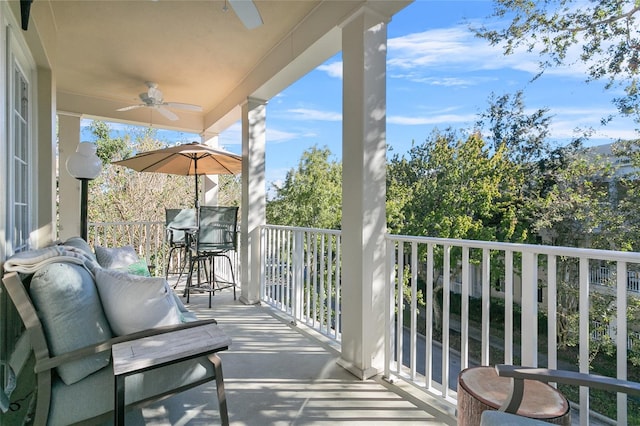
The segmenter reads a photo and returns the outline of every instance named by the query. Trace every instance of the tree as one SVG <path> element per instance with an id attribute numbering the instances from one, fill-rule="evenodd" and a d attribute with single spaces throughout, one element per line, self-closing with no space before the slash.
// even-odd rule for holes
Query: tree
<path id="1" fill-rule="evenodd" d="M 274 186 L 275 196 L 267 204 L 266 214 L 268 223 L 282 225 L 331 229 L 341 229 L 341 216 L 342 194 L 341 188 L 342 168 L 340 163 L 329 160 L 331 153 L 328 148 L 320 149 L 314 146 L 303 153 L 297 169 L 291 169 L 287 174 L 284 182 L 281 187 Z"/>
<path id="2" fill-rule="evenodd" d="M 106 122 L 96 121 L 91 124 L 91 129 L 97 140 L 97 155 L 103 160 L 103 170 L 99 177 L 90 183 L 89 221 L 108 222 L 135 221 L 164 221 L 166 208 L 192 208 L 195 188 L 192 176 L 183 176 L 158 173 L 142 173 L 124 167 L 110 164 L 114 161 L 129 157 L 139 152 L 163 148 L 167 143 L 157 139 L 157 132 L 151 128 L 130 128 L 125 137 L 112 138 L 110 126 Z M 230 205 L 239 205 L 240 193 L 239 177 L 221 175 L 219 181 L 219 199 L 221 204 Z"/>
<path id="3" fill-rule="evenodd" d="M 393 231 L 409 235 L 427 235 L 437 237 L 475 239 L 490 241 L 522 241 L 526 236 L 526 228 L 518 222 L 515 209 L 524 177 L 505 155 L 506 145 L 500 145 L 497 150 L 489 149 L 479 134 L 475 133 L 463 140 L 454 131 L 440 132 L 436 130 L 424 144 L 414 146 L 409 152 L 409 158 L 396 156 L 389 161 L 387 184 L 389 195 L 401 194 L 393 200 L 388 196 L 389 202 L 398 204 L 391 209 L 393 216 L 389 221 Z"/>
<path id="4" fill-rule="evenodd" d="M 496 151 L 504 146 L 505 155 L 512 161 L 523 166 L 531 166 L 544 159 L 550 148 L 548 139 L 551 120 L 548 109 L 539 109 L 528 115 L 525 111 L 524 93 L 520 90 L 514 94 L 506 94 L 499 96 L 493 93 L 489 97 L 489 108 L 481 114 L 476 124 L 477 129 L 482 129 L 489 145 Z"/>
<path id="5" fill-rule="evenodd" d="M 639 85 L 640 59 L 640 27 L 636 18 L 640 10 L 640 1 L 603 0 L 587 2 L 572 0 L 515 1 L 508 0 L 496 0 L 492 17 L 510 19 L 510 23 L 505 29 L 489 29 L 485 26 L 473 30 L 479 36 L 486 39 L 493 45 L 503 45 L 505 55 L 512 54 L 521 47 L 540 56 L 540 74 L 549 68 L 561 65 L 573 65 L 576 61 L 587 65 L 587 81 L 605 79 L 607 89 L 622 87 L 625 94 L 613 99 L 620 114 L 633 117 L 640 124 L 640 89 Z"/>

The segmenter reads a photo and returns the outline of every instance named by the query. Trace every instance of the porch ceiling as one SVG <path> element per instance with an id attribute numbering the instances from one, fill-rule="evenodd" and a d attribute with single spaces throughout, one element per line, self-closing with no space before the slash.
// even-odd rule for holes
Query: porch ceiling
<path id="1" fill-rule="evenodd" d="M 411 2 L 402 0 L 380 1 L 352 0 L 339 2 L 328 0 L 260 0 L 254 1 L 265 24 L 251 31 L 245 28 L 230 6 L 225 13 L 223 0 L 160 0 L 130 1 L 108 0 L 84 1 L 38 0 L 31 7 L 31 19 L 28 32 L 37 31 L 40 39 L 46 41 L 44 58 L 51 64 L 56 82 L 58 111 L 195 132 L 219 132 L 239 118 L 239 106 L 247 97 L 258 96 L 267 100 L 340 50 L 341 39 L 338 26 L 364 5 L 368 4 L 383 15 L 391 16 Z M 139 103 L 138 94 L 146 91 L 145 80 L 158 83 L 166 101 L 195 104 L 203 107 L 203 113 L 172 110 L 181 118 L 177 121 L 168 121 L 154 109 L 144 108 L 118 113 L 116 109 Z"/>

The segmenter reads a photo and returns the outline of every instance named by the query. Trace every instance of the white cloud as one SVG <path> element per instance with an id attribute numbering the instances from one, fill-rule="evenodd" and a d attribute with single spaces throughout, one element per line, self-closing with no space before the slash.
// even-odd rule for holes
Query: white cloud
<path id="1" fill-rule="evenodd" d="M 266 139 L 267 143 L 280 143 L 303 137 L 309 137 L 309 133 L 294 132 L 278 130 L 272 125 L 266 127 Z M 242 134 L 241 123 L 238 122 L 226 129 L 219 137 L 219 144 L 222 146 L 241 145 L 242 141 Z"/>
<path id="2" fill-rule="evenodd" d="M 336 122 L 342 120 L 342 114 L 338 112 L 328 111 L 323 111 L 314 109 L 302 108 L 293 108 L 286 111 L 290 114 L 289 119 L 296 120 L 302 120 L 309 121 L 307 120 L 318 121 L 327 121 Z"/>
<path id="3" fill-rule="evenodd" d="M 491 46 L 486 40 L 478 38 L 465 26 L 459 25 L 449 28 L 429 30 L 389 39 L 388 43 L 389 49 L 388 67 L 391 71 L 398 74 L 404 73 L 411 81 L 433 84 L 433 81 L 420 76 L 428 71 L 432 76 L 433 70 L 446 71 L 456 70 L 473 71 L 482 71 L 504 69 L 511 69 L 529 73 L 533 76 L 539 72 L 539 55 L 527 52 L 524 48 L 516 51 L 512 55 L 504 56 L 501 46 Z M 583 64 L 577 63 L 570 66 L 551 69 L 546 72 L 550 74 L 571 76 L 585 78 L 585 68 Z M 570 57 L 578 58 L 576 53 L 571 52 Z"/>
<path id="4" fill-rule="evenodd" d="M 387 123 L 392 124 L 412 126 L 419 125 L 433 125 L 459 123 L 472 123 L 477 120 L 477 115 L 471 114 L 434 114 L 432 115 L 416 117 L 402 116 L 389 116 L 387 119 Z"/>
<path id="5" fill-rule="evenodd" d="M 331 77 L 336 78 L 342 79 L 343 74 L 343 70 L 342 61 L 341 61 L 320 65 L 317 70 L 325 72 Z"/>

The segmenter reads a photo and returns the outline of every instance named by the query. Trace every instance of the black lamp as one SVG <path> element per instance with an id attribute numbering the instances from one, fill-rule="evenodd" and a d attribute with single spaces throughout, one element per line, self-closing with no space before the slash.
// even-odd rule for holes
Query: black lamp
<path id="1" fill-rule="evenodd" d="M 100 173 L 102 169 L 102 162 L 96 154 L 97 147 L 94 143 L 88 142 L 81 142 L 78 146 L 76 151 L 66 160 L 66 168 L 70 175 L 81 181 L 81 200 L 80 204 L 81 222 L 81 236 L 86 242 L 88 235 L 88 216 L 87 212 L 88 196 L 88 181 L 96 178 Z"/>

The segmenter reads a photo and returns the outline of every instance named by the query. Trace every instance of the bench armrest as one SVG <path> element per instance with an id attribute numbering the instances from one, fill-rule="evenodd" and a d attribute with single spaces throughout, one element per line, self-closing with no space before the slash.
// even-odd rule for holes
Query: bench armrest
<path id="1" fill-rule="evenodd" d="M 38 373 L 52 369 L 65 364 L 94 354 L 110 350 L 113 345 L 122 342 L 135 340 L 146 337 L 162 334 L 173 331 L 195 327 L 207 324 L 217 324 L 216 319 L 207 319 L 174 325 L 170 325 L 146 330 L 122 336 L 118 336 L 101 343 L 84 347 L 79 349 L 52 357 L 40 360 L 36 363 L 35 372 Z"/>
<path id="2" fill-rule="evenodd" d="M 498 364 L 495 367 L 497 375 L 503 377 L 510 377 L 514 379 L 511 395 L 499 410 L 511 413 L 516 413 L 521 401 L 525 379 L 541 381 L 547 383 L 551 382 L 578 386 L 582 386 L 633 395 L 640 395 L 640 383 L 598 375 L 564 370 L 559 370 Z"/>

